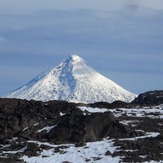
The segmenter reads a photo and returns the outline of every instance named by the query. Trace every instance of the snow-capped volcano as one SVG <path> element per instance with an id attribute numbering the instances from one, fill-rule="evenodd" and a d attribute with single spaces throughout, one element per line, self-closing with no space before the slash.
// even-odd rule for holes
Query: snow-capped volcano
<path id="1" fill-rule="evenodd" d="M 127 91 L 112 81 L 97 72 L 86 63 L 83 59 L 76 55 L 72 55 L 63 62 L 56 67 L 48 71 L 43 73 L 32 80 L 27 84 L 5 96 L 5 97 L 10 98 L 15 98 L 26 99 L 31 100 L 31 99 L 44 101 L 55 100 L 64 100 L 74 102 L 82 102 L 89 103 L 101 101 L 110 102 L 117 100 L 127 101 L 128 102 L 133 100 L 137 96 Z"/>

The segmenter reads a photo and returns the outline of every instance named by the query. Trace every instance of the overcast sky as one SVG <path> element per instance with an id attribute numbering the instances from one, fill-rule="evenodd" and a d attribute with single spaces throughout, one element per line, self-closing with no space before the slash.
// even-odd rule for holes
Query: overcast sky
<path id="1" fill-rule="evenodd" d="M 88 64 L 101 73 L 121 86 L 130 91 L 137 94 L 150 90 L 163 89 L 163 0 L 120 0 L 116 1 L 112 0 L 84 0 L 80 1 L 70 0 L 59 1 L 53 0 L 4 0 L 0 0 L 0 89 L 0 95 L 5 94 L 24 84 L 45 70 L 56 66 L 67 58 L 70 54 L 77 54 L 88 62 Z"/>

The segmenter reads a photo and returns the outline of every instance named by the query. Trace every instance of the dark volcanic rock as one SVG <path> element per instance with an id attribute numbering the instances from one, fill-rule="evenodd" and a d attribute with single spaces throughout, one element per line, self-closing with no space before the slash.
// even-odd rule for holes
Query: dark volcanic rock
<path id="1" fill-rule="evenodd" d="M 150 160 L 154 160 L 158 162 L 161 162 L 159 161 L 163 160 L 163 157 L 161 153 L 163 152 L 163 146 L 160 142 L 158 138 L 157 137 L 155 138 L 148 138 L 142 139 L 135 141 L 123 140 L 121 141 L 117 140 L 114 145 L 118 146 L 122 146 L 121 147 L 118 152 L 117 150 L 114 154 L 116 156 L 124 156 L 125 154 L 125 158 L 122 160 L 125 162 L 145 162 L 145 161 L 149 162 Z M 145 157 L 140 157 L 143 156 Z"/>
<path id="2" fill-rule="evenodd" d="M 116 138 L 125 136 L 125 137 L 129 135 L 129 129 L 126 129 L 123 125 L 119 123 L 111 112 L 100 113 L 84 114 L 80 109 L 76 107 L 76 104 L 70 103 L 63 101 L 52 101 L 46 102 L 36 101 L 32 101 L 13 99 L 0 99 L 0 143 L 6 145 L 7 145 L 4 149 L 2 144 L 3 150 L 8 151 L 23 150 L 23 153 L 19 152 L 15 154 L 8 154 L 4 157 L 14 160 L 12 162 L 16 161 L 20 161 L 19 158 L 24 155 L 31 157 L 34 156 L 38 156 L 43 149 L 48 147 L 44 146 L 40 146 L 33 141 L 52 142 L 56 144 L 71 143 L 75 143 L 76 147 L 85 145 L 85 142 L 89 141 L 93 141 L 100 140 L 107 136 Z M 63 153 L 64 151 L 60 148 L 55 147 L 55 152 Z M 0 160 L 7 161 L 9 159 L 4 160 L 1 157 Z M 3 154 L 0 152 L 2 157 Z M 95 159 L 101 159 L 99 158 L 95 158 Z"/>
<path id="3" fill-rule="evenodd" d="M 158 105 L 163 104 L 163 90 L 154 90 L 156 91 L 151 91 L 140 94 L 132 103 L 132 104 L 147 105 Z"/>
<path id="4" fill-rule="evenodd" d="M 151 91 L 139 95 L 133 102 L 129 103 L 118 101 L 111 103 L 100 102 L 92 104 L 81 104 L 69 103 L 65 101 L 54 101 L 44 102 L 31 100 L 31 101 L 15 99 L 0 99 L 0 162 L 22 162 L 20 159 L 24 154 L 30 157 L 39 155 L 44 149 L 54 148 L 54 153 L 59 153 L 64 154 L 64 146 L 54 147 L 42 144 L 42 145 L 37 144 L 37 141 L 44 142 L 51 142 L 57 144 L 70 143 L 74 143 L 76 147 L 85 145 L 85 142 L 100 140 L 107 137 L 115 139 L 115 145 L 121 148 L 112 154 L 107 148 L 105 155 L 107 156 L 112 155 L 112 157 L 117 156 L 122 156 L 122 160 L 125 162 L 139 162 L 155 160 L 158 161 L 163 160 L 162 152 L 163 154 L 163 120 L 160 115 L 159 110 L 156 112 L 145 113 L 143 117 L 138 117 L 133 114 L 131 116 L 125 112 L 117 118 L 110 111 L 109 113 L 109 109 L 120 108 L 139 108 L 139 106 L 150 106 L 145 109 L 152 108 L 151 106 L 156 105 L 163 104 L 163 91 Z M 77 107 L 81 105 L 102 108 L 108 108 L 108 112 L 102 113 L 84 113 Z M 145 136 L 147 132 L 151 132 L 160 133 L 160 135 L 154 138 L 137 139 L 136 141 L 133 141 L 125 139 L 123 140 L 118 138 L 124 138 Z M 19 151 L 15 154 L 10 153 L 6 155 L 3 151 Z M 93 157 L 94 161 L 101 159 L 100 157 Z M 122 111 L 119 109 L 114 109 L 117 111 Z M 84 161 L 89 161 L 89 158 Z M 45 154 L 43 157 L 47 157 Z"/>
<path id="5" fill-rule="evenodd" d="M 0 124 L 0 141 L 2 142 L 6 139 L 12 139 L 13 137 L 17 137 L 29 140 L 33 139 L 34 140 L 47 140 L 51 142 L 58 143 L 77 143 L 83 145 L 85 141 L 93 141 L 101 139 L 107 136 L 114 137 L 122 137 L 122 135 L 128 135 L 128 132 L 125 127 L 116 120 L 114 116 L 111 112 L 100 113 L 96 113 L 89 115 L 83 115 L 82 111 L 76 107 L 76 104 L 70 103 L 63 101 L 53 101 L 45 102 L 30 100 L 32 101 L 13 99 L 0 99 L 0 117 L 1 115 Z M 46 128 L 50 128 L 49 130 Z"/>
<path id="6" fill-rule="evenodd" d="M 88 104 L 88 106 L 95 108 L 95 107 L 100 108 L 106 108 L 110 109 L 117 108 L 126 108 L 130 107 L 129 103 L 118 100 L 119 101 L 115 101 L 111 103 L 105 102 L 97 102 L 92 104 Z"/>
<path id="7" fill-rule="evenodd" d="M 71 114 L 75 115 L 82 114 L 82 110 L 81 112 L 80 109 L 76 108 L 75 105 L 64 101 L 52 101 L 45 103 L 40 101 L 36 101 L 30 100 L 32 101 L 13 99 L 0 99 L 0 142 L 1 142 L 6 139 L 11 139 L 12 137 L 20 135 L 23 130 L 23 129 L 28 128 L 26 129 L 32 128 L 36 123 L 40 123 L 42 122 L 44 126 L 46 124 L 45 123 L 49 121 L 53 123 L 56 121 L 58 121 L 58 117 L 60 117 L 60 113 L 67 114 Z M 32 131 L 32 129 L 29 134 L 26 133 L 24 137 L 29 138 L 30 135 Z"/>
<path id="8" fill-rule="evenodd" d="M 26 163 L 24 161 L 18 160 L 14 158 L 0 158 L 0 163 Z"/>
<path id="9" fill-rule="evenodd" d="M 128 103 L 121 101 L 115 101 L 111 103 L 103 102 L 98 102 L 90 104 L 88 104 L 86 105 L 94 108 L 96 107 L 99 108 L 106 108 L 110 109 L 119 108 L 133 108 L 137 106 L 151 106 L 163 104 L 163 90 L 154 90 L 156 91 L 151 91 L 143 93 L 137 96 L 139 97 L 135 98 L 132 102 Z"/>
<path id="10" fill-rule="evenodd" d="M 53 129 L 49 132 L 47 133 L 48 141 L 56 143 L 81 143 L 82 146 L 84 142 L 89 141 L 96 141 L 108 136 L 113 137 L 123 137 L 123 135 L 128 135 L 128 130 L 121 124 L 117 121 L 116 120 L 114 116 L 111 112 L 106 112 L 102 114 L 98 113 L 86 116 L 82 115 L 72 116 L 74 115 L 67 115 L 63 117 L 62 121 Z"/>

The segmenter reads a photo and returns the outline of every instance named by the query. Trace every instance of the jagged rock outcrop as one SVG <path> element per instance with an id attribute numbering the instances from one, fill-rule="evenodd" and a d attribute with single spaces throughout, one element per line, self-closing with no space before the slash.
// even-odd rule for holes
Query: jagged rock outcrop
<path id="1" fill-rule="evenodd" d="M 141 94 L 134 100 L 133 100 L 132 104 L 148 105 L 158 105 L 163 104 L 163 90 L 157 90 L 153 91 L 149 91 Z"/>
<path id="2" fill-rule="evenodd" d="M 122 125 L 120 125 L 114 116 L 111 112 L 101 113 L 96 113 L 89 115 L 84 115 L 80 109 L 76 107 L 76 104 L 70 103 L 63 101 L 52 101 L 46 102 L 36 101 L 32 100 L 32 101 L 13 99 L 0 99 L 0 143 L 6 139 L 11 139 L 16 136 L 21 137 L 28 139 L 46 139 L 51 142 L 58 143 L 75 143 L 89 141 L 95 141 L 103 138 L 109 136 L 116 137 L 120 137 L 124 134 L 126 135 L 130 132 Z M 44 128 L 49 128 L 51 128 L 48 131 Z"/>
<path id="3" fill-rule="evenodd" d="M 108 136 L 116 138 L 117 137 L 129 136 L 129 129 L 126 129 L 124 125 L 120 124 L 116 119 L 114 115 L 110 112 L 109 112 L 102 113 L 96 113 L 89 115 L 76 115 L 78 116 L 71 115 L 67 115 L 62 118 L 62 122 L 61 120 L 56 127 L 49 132 L 47 133 L 48 141 L 59 144 L 62 143 L 81 143 L 81 145 L 85 142 L 92 141 L 96 141 Z"/>
<path id="4" fill-rule="evenodd" d="M 43 127 L 48 121 L 52 123 L 58 120 L 58 116 L 59 118 L 62 111 L 62 114 L 71 114 L 75 115 L 77 114 L 81 114 L 83 113 L 79 109 L 74 106 L 76 105 L 63 101 L 51 101 L 47 103 L 44 103 L 40 101 L 32 101 L 13 99 L 0 99 L 0 141 L 2 141 L 5 139 L 10 139 L 15 136 L 20 134 L 25 128 L 30 128 L 35 124 L 37 123 L 42 124 Z M 32 132 L 31 130 L 30 133 Z"/>

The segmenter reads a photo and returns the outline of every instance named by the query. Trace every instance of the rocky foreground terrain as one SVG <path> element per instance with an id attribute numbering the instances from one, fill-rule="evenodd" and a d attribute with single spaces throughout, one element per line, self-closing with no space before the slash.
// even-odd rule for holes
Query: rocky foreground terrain
<path id="1" fill-rule="evenodd" d="M 0 99 L 0 163 L 15 162 L 21 162 L 38 163 L 47 162 L 64 163 L 105 162 L 148 162 L 152 161 L 159 162 L 163 161 L 163 91 L 151 91 L 139 95 L 135 100 L 130 103 L 126 103 L 121 101 L 116 101 L 112 103 L 107 103 L 101 102 L 90 104 L 81 104 L 69 103 L 65 101 L 51 101 L 45 102 L 30 100 L 32 101 L 13 99 Z"/>

